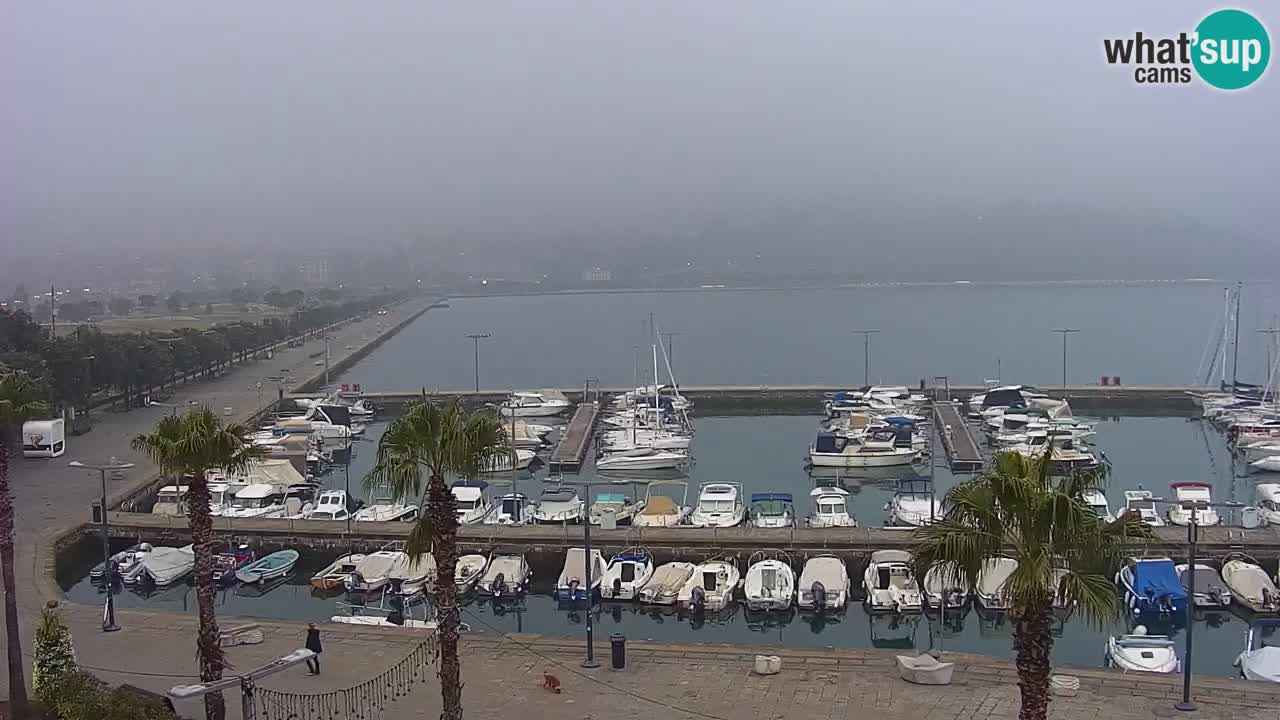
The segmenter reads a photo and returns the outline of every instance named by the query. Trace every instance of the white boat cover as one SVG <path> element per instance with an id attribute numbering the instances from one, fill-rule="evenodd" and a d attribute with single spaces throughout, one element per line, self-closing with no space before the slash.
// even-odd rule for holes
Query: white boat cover
<path id="1" fill-rule="evenodd" d="M 695 569 L 693 563 L 681 562 L 669 562 L 658 567 L 649 581 L 642 589 L 642 600 L 651 601 L 656 599 L 663 593 L 677 594 L 691 576 Z"/>
<path id="2" fill-rule="evenodd" d="M 1266 646 L 1242 654 L 1240 658 L 1241 669 L 1247 679 L 1280 683 L 1280 647 Z"/>
<path id="3" fill-rule="evenodd" d="M 811 588 L 814 582 L 821 582 L 830 594 L 847 590 L 850 583 L 845 564 L 836 557 L 819 556 L 809 559 L 803 567 L 799 582 L 799 587 L 805 589 Z"/>
<path id="4" fill-rule="evenodd" d="M 529 568 L 523 556 L 517 555 L 499 555 L 493 557 L 481 578 L 478 584 L 487 591 L 491 588 L 498 575 L 503 575 L 504 583 L 510 588 L 517 588 L 523 585 L 529 572 Z"/>
<path id="5" fill-rule="evenodd" d="M 141 561 L 142 565 L 157 584 L 167 584 L 191 571 L 194 564 L 193 546 L 189 545 L 181 548 L 163 547 L 157 547 L 143 557 Z"/>
<path id="6" fill-rule="evenodd" d="M 977 582 L 979 595 L 986 597 L 997 596 L 1001 594 L 1001 588 L 1017 568 L 1017 562 L 1009 558 L 992 558 L 985 561 L 979 574 Z"/>
<path id="7" fill-rule="evenodd" d="M 1275 584 L 1263 569 L 1257 565 L 1239 560 L 1230 560 L 1224 564 L 1222 573 L 1223 581 L 1232 592 L 1255 603 L 1263 602 L 1264 590 L 1273 597 L 1277 597 L 1280 592 Z"/>
<path id="8" fill-rule="evenodd" d="M 400 560 L 404 553 L 394 551 L 378 551 L 367 556 L 356 565 L 356 572 L 367 581 L 377 581 L 389 577 L 392 570 Z"/>
<path id="9" fill-rule="evenodd" d="M 259 483 L 284 487 L 305 483 L 306 479 L 292 464 L 289 459 L 280 458 L 276 459 L 263 459 L 254 461 L 250 466 L 246 475 L 250 483 Z"/>

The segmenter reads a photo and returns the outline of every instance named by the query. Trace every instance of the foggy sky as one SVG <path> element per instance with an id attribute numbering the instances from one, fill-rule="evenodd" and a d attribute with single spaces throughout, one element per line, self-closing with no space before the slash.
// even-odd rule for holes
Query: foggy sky
<path id="1" fill-rule="evenodd" d="M 512 0 L 508 2 L 141 2 L 9 2 L 0 12 L 0 251 L 40 243 L 297 242 L 326 243 L 479 231 L 691 227 L 703 220 L 882 193 L 927 203 L 1048 203 L 1116 210 L 1169 211 L 1275 242 L 1278 205 L 1277 68 L 1247 92 L 1221 93 L 1203 85 L 1139 87 L 1128 70 L 1103 62 L 1102 38 L 1187 31 L 1218 4 L 1199 2 L 917 2 L 685 0 Z M 1280 9 L 1252 7 L 1275 36 Z"/>

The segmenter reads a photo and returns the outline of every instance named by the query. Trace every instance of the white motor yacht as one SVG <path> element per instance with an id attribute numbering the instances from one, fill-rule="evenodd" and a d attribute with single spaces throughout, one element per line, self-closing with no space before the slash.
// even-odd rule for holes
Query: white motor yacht
<path id="1" fill-rule="evenodd" d="M 1143 522 L 1154 527 L 1162 527 L 1164 522 L 1156 508 L 1153 495 L 1150 490 L 1139 489 L 1124 491 L 1125 501 L 1124 513 L 1136 513 Z"/>
<path id="2" fill-rule="evenodd" d="M 848 507 L 848 491 L 841 488 L 831 487 L 819 487 L 810 492 L 814 505 L 814 513 L 808 517 L 808 526 L 813 527 L 857 527 L 856 519 L 850 514 Z"/>
<path id="3" fill-rule="evenodd" d="M 647 583 L 640 588 L 638 597 L 641 603 L 671 606 L 675 604 L 681 590 L 688 581 L 695 570 L 695 565 L 687 562 L 670 562 L 658 566 Z"/>
<path id="4" fill-rule="evenodd" d="M 471 481 L 457 481 L 449 488 L 455 502 L 458 524 L 463 525 L 483 522 L 489 514 L 495 511 L 496 503 L 489 502 L 485 496 L 488 483 Z"/>
<path id="5" fill-rule="evenodd" d="M 1168 521 L 1174 525 L 1185 526 L 1190 524 L 1194 511 L 1196 524 L 1203 527 L 1218 525 L 1220 520 L 1218 512 L 1212 506 L 1192 509 L 1183 504 L 1211 503 L 1211 485 L 1205 482 L 1193 481 L 1173 483 L 1171 486 L 1174 492 L 1176 504 L 1171 505 L 1167 511 Z"/>
<path id="6" fill-rule="evenodd" d="M 749 511 L 749 523 L 752 527 L 763 528 L 788 528 L 795 527 L 795 513 L 793 499 L 790 493 L 752 493 L 751 498 L 751 505 Z"/>
<path id="7" fill-rule="evenodd" d="M 475 586 L 478 593 L 498 599 L 517 597 L 526 591 L 532 572 L 531 568 L 523 554 L 509 554 L 505 555 L 495 555 L 490 558 L 488 565 Z"/>
<path id="8" fill-rule="evenodd" d="M 797 605 L 800 610 L 819 612 L 826 610 L 840 610 L 847 604 L 851 583 L 845 563 L 837 557 L 828 555 L 820 555 L 811 558 L 805 562 L 798 582 Z"/>
<path id="9" fill-rule="evenodd" d="M 1138 626 L 1133 634 L 1127 635 L 1113 636 L 1108 639 L 1105 650 L 1105 662 L 1107 666 L 1118 668 L 1125 672 L 1174 673 L 1179 671 L 1180 665 L 1175 645 L 1169 637 L 1158 635 L 1147 635 L 1145 626 Z"/>
<path id="10" fill-rule="evenodd" d="M 556 390 L 543 390 L 539 391 L 517 391 L 512 393 L 508 399 L 499 406 L 499 410 L 503 415 L 521 417 L 547 417 L 559 415 L 569 408 L 571 404 L 562 393 Z"/>
<path id="11" fill-rule="evenodd" d="M 576 523 L 581 520 L 583 512 L 583 503 L 576 491 L 567 488 L 563 489 L 550 489 L 543 492 L 538 504 L 532 511 L 532 520 L 537 523 Z"/>
<path id="12" fill-rule="evenodd" d="M 740 582 L 740 572 L 733 561 L 716 559 L 699 563 L 690 577 L 680 591 L 677 600 L 679 606 L 695 611 L 717 612 L 724 609 L 732 602 L 734 593 Z"/>
<path id="13" fill-rule="evenodd" d="M 743 580 L 744 597 L 747 608 L 754 611 L 785 611 L 791 608 L 796 587 L 794 571 L 784 554 L 778 553 L 776 557 L 770 557 L 764 552 L 756 552 L 748 561 L 748 567 Z"/>
<path id="14" fill-rule="evenodd" d="M 687 453 L 675 450 L 663 450 L 652 448 L 639 448 L 631 450 L 612 453 L 597 459 L 595 464 L 597 469 L 602 471 L 659 470 L 683 467 L 689 463 L 690 458 Z"/>
<path id="15" fill-rule="evenodd" d="M 1007 611 L 1011 605 L 1005 590 L 1005 586 L 1010 577 L 1017 569 L 1018 565 L 1017 561 L 1006 557 L 989 558 L 983 563 L 977 578 L 977 585 L 974 593 L 979 604 L 988 611 Z"/>
<path id="16" fill-rule="evenodd" d="M 1112 522 L 1116 519 L 1112 513 L 1105 495 L 1101 491 L 1095 490 L 1088 490 L 1083 495 L 1083 499 L 1085 503 L 1103 522 L 1108 523 Z"/>
<path id="17" fill-rule="evenodd" d="M 742 489 L 741 483 L 704 483 L 700 490 L 698 504 L 689 517 L 689 523 L 695 527 L 713 527 L 717 528 L 732 527 L 742 523 L 745 518 L 746 510 L 741 497 Z"/>
<path id="18" fill-rule="evenodd" d="M 654 575 L 655 565 L 651 556 L 647 551 L 637 548 L 628 548 L 610 559 L 601 579 L 601 594 L 604 599 L 615 600 L 637 600 L 640 591 Z"/>
<path id="19" fill-rule="evenodd" d="M 480 472 L 491 474 L 495 473 L 512 472 L 514 459 L 514 470 L 527 470 L 537 456 L 532 450 L 517 448 L 508 453 L 501 453 L 492 457 L 482 468 Z"/>
<path id="20" fill-rule="evenodd" d="M 930 481 L 926 478 L 899 479 L 894 495 L 886 507 L 889 525 L 900 527 L 922 527 L 943 517 L 942 500 L 933 493 Z"/>
<path id="21" fill-rule="evenodd" d="M 350 517 L 354 504 L 350 502 L 345 490 L 330 490 L 321 493 L 317 498 L 314 506 L 308 511 L 302 514 L 302 518 L 310 520 L 336 520 L 341 521 L 346 520 Z"/>
<path id="22" fill-rule="evenodd" d="M 865 468 L 910 465 L 918 454 L 912 447 L 897 447 L 895 434 L 891 431 L 869 430 L 866 435 L 855 437 L 841 437 L 827 432 L 819 433 L 815 442 L 809 449 L 810 464 L 817 467 Z"/>
<path id="23" fill-rule="evenodd" d="M 864 588 L 867 610 L 874 613 L 889 612 L 919 612 L 923 605 L 922 595 L 911 567 L 912 556 L 909 552 L 897 550 L 881 550 L 873 552 L 864 575 Z"/>
<path id="24" fill-rule="evenodd" d="M 158 491 L 156 501 L 151 510 L 152 514 L 178 517 L 185 516 L 187 512 L 186 500 L 189 489 L 189 485 L 169 485 L 163 487 Z"/>
<path id="25" fill-rule="evenodd" d="M 283 515 L 285 510 L 284 491 L 278 486 L 260 483 L 256 483 L 247 486 L 236 493 L 231 502 L 231 507 L 223 512 L 223 516 L 237 518 L 260 517 L 264 518 L 279 517 Z"/>
<path id="26" fill-rule="evenodd" d="M 686 504 L 688 485 L 685 481 L 655 481 L 648 484 L 643 509 L 632 518 L 632 525 L 642 527 L 672 527 L 683 524 L 692 509 Z"/>
<path id="27" fill-rule="evenodd" d="M 495 510 L 483 519 L 483 524 L 500 525 L 519 525 L 531 522 L 533 513 L 531 501 L 523 493 L 507 493 L 497 499 Z"/>

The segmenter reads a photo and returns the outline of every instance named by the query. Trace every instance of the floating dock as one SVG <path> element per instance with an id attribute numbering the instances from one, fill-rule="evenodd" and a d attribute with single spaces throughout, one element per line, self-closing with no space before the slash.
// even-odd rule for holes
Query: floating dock
<path id="1" fill-rule="evenodd" d="M 600 409 L 599 403 L 584 403 L 578 405 L 568 425 L 562 434 L 559 441 L 550 458 L 549 467 L 550 472 L 578 472 L 584 464 Z"/>
<path id="2" fill-rule="evenodd" d="M 934 424 L 945 450 L 950 468 L 954 472 L 976 472 L 982 469 L 984 460 L 971 431 L 955 402 L 942 401 L 934 403 Z"/>

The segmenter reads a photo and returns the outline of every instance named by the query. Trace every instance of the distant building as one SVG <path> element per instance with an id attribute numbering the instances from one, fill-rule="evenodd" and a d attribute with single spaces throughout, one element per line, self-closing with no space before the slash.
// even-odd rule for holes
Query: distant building
<path id="1" fill-rule="evenodd" d="M 302 262 L 299 267 L 302 277 L 304 283 L 311 286 L 322 286 L 327 284 L 329 279 L 328 262 L 326 258 L 315 258 Z"/>
<path id="2" fill-rule="evenodd" d="M 608 282 L 612 280 L 612 275 L 611 271 L 596 267 L 582 272 L 582 280 L 586 282 Z"/>

